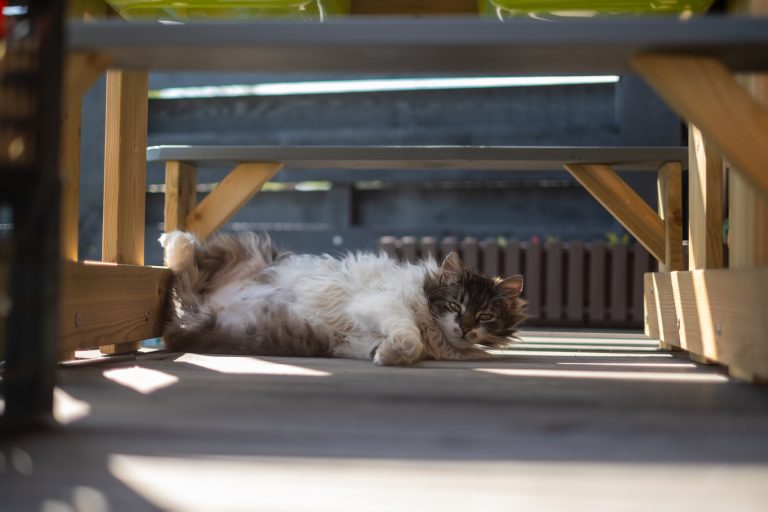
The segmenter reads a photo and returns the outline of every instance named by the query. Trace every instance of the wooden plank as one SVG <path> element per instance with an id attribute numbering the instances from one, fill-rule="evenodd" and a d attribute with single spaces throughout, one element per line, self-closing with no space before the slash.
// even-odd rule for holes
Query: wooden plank
<path id="1" fill-rule="evenodd" d="M 65 63 L 64 86 L 62 110 L 60 156 L 61 180 L 61 219 L 60 240 L 62 257 L 73 262 L 78 259 L 79 190 L 80 170 L 80 143 L 82 108 L 82 98 L 87 90 L 106 69 L 106 61 L 103 57 L 93 54 L 74 53 L 67 56 Z"/>
<path id="2" fill-rule="evenodd" d="M 142 265 L 144 261 L 145 192 L 146 186 L 146 161 L 145 152 L 147 137 L 147 94 L 148 74 L 144 71 L 130 71 L 108 70 L 107 77 L 105 131 L 104 198 L 102 245 L 102 261 Z M 140 345 L 136 343 L 124 343 L 120 345 L 108 345 L 101 348 L 104 354 L 128 352 L 138 349 Z"/>
<path id="3" fill-rule="evenodd" d="M 655 302 L 655 308 L 657 316 L 658 331 L 658 339 L 663 343 L 661 348 L 670 349 L 680 346 L 680 340 L 678 328 L 679 323 L 676 312 L 673 287 L 670 273 L 653 273 L 652 286 L 652 295 Z"/>
<path id="4" fill-rule="evenodd" d="M 93 348 L 98 346 L 129 345 L 136 341 L 161 336 L 163 327 L 165 306 L 170 276 L 170 271 L 164 268 L 89 262 L 85 263 L 65 262 L 61 269 L 61 287 L 59 322 L 60 350 L 69 350 Z"/>
<path id="5" fill-rule="evenodd" d="M 644 300 L 644 274 L 650 270 L 651 261 L 649 253 L 640 244 L 634 244 L 632 252 L 632 278 L 631 282 L 632 286 L 632 306 L 630 312 L 630 316 L 633 321 L 640 323 L 645 323 Z"/>
<path id="6" fill-rule="evenodd" d="M 474 13 L 478 12 L 477 0 L 388 0 L 385 2 L 378 0 L 351 0 L 350 13 L 356 15 L 370 15 L 437 14 L 453 14 Z"/>
<path id="7" fill-rule="evenodd" d="M 648 272 L 643 275 L 643 282 L 644 328 L 644 334 L 650 338 L 657 339 L 661 339 L 661 333 L 657 305 L 655 297 L 655 289 L 653 285 L 653 273 Z"/>
<path id="8" fill-rule="evenodd" d="M 166 163 L 164 219 L 164 231 L 186 230 L 186 218 L 193 209 L 196 203 L 196 169 L 194 165 L 177 161 L 170 161 Z"/>
<path id="9" fill-rule="evenodd" d="M 282 20 L 249 20 L 245 22 L 163 25 L 153 22 L 122 23 L 102 21 L 92 23 L 70 22 L 68 27 L 69 49 L 100 51 L 111 57 L 115 66 L 126 69 L 181 70 L 220 70 L 272 72 L 303 72 L 432 73 L 509 73 L 521 75 L 540 73 L 587 74 L 632 72 L 630 57 L 649 51 L 705 53 L 721 59 L 734 70 L 768 70 L 768 21 L 760 19 L 738 19 L 700 16 L 682 20 L 671 17 L 612 19 L 601 18 L 549 21 L 533 19 L 509 19 L 504 23 L 475 16 L 460 17 L 433 17 L 429 19 L 364 17 L 327 20 L 323 23 L 289 22 Z"/>
<path id="10" fill-rule="evenodd" d="M 411 263 L 415 263 L 419 258 L 416 238 L 412 236 L 404 236 L 401 240 L 401 253 L 404 260 Z"/>
<path id="11" fill-rule="evenodd" d="M 677 55 L 649 54 L 635 58 L 633 62 L 638 71 L 650 83 L 673 110 L 700 129 L 707 141 L 711 142 L 761 193 L 764 197 L 768 198 L 768 147 L 764 142 L 768 137 L 768 113 L 735 79 L 730 72 L 722 63 L 711 57 L 689 57 Z"/>
<path id="12" fill-rule="evenodd" d="M 447 169 L 517 171 L 561 171 L 563 163 L 598 163 L 611 164 L 616 170 L 655 171 L 666 161 L 687 161 L 688 152 L 686 147 L 582 147 L 560 146 L 369 146 L 223 146 L 154 146 L 147 149 L 147 161 L 164 161 L 175 160 L 193 163 L 232 164 L 247 162 L 280 161 L 289 169 L 410 170 L 443 170 Z"/>
<path id="13" fill-rule="evenodd" d="M 611 247 L 611 254 L 609 292 L 609 316 L 612 322 L 618 323 L 622 323 L 626 322 L 628 314 L 627 295 L 629 282 L 627 278 L 628 266 L 628 247 L 624 244 L 618 244 Z"/>
<path id="14" fill-rule="evenodd" d="M 462 258 L 464 263 L 467 268 L 475 272 L 480 272 L 480 255 L 479 246 L 477 240 L 471 237 L 466 237 L 460 243 Z"/>
<path id="15" fill-rule="evenodd" d="M 566 310 L 565 315 L 567 320 L 571 322 L 582 322 L 584 318 L 585 292 L 585 253 L 583 241 L 574 241 L 569 244 L 567 254 L 568 260 L 567 273 L 566 296 Z"/>
<path id="16" fill-rule="evenodd" d="M 187 230 L 194 233 L 202 240 L 209 236 L 229 219 L 244 205 L 282 168 L 282 164 L 266 162 L 264 163 L 248 163 L 237 165 L 189 214 L 186 220 Z"/>
<path id="17" fill-rule="evenodd" d="M 531 243 L 524 246 L 525 260 L 525 284 L 523 294 L 524 299 L 528 301 L 527 308 L 527 313 L 530 319 L 535 320 L 541 320 L 542 315 L 543 275 L 542 248 L 540 243 Z"/>
<path id="18" fill-rule="evenodd" d="M 431 257 L 437 261 L 438 255 L 438 246 L 436 238 L 430 236 L 426 236 L 421 238 L 420 243 L 421 254 L 423 258 Z"/>
<path id="19" fill-rule="evenodd" d="M 558 321 L 562 319 L 563 315 L 563 290 L 564 286 L 563 277 L 563 247 L 561 242 L 546 243 L 546 262 L 545 283 L 546 289 L 544 310 L 546 318 L 551 321 Z"/>
<path id="20" fill-rule="evenodd" d="M 515 240 L 509 240 L 504 250 L 503 274 L 506 276 L 510 276 L 523 273 L 521 243 Z M 523 288 L 528 288 L 527 278 Z"/>
<path id="21" fill-rule="evenodd" d="M 724 269 L 697 270 L 688 272 L 674 272 L 666 275 L 673 285 L 676 310 L 681 320 L 681 347 L 698 355 L 728 366 L 741 376 L 752 376 L 756 379 L 768 379 L 768 346 L 765 335 L 768 330 L 768 316 L 764 307 L 768 302 L 768 268 L 742 270 Z"/>
<path id="22" fill-rule="evenodd" d="M 497 240 L 493 238 L 488 238 L 480 242 L 481 256 L 481 270 L 484 275 L 489 277 L 496 276 L 502 276 L 503 271 L 501 267 L 500 250 Z"/>
<path id="23" fill-rule="evenodd" d="M 664 261 L 665 256 L 664 247 L 664 227 L 660 218 L 637 193 L 608 166 L 600 164 L 566 164 L 565 167 L 590 193 L 596 199 L 643 245 L 660 261 Z"/>
<path id="24" fill-rule="evenodd" d="M 705 141 L 701 131 L 693 125 L 689 125 L 689 213 L 689 269 L 722 268 L 723 262 L 723 163 L 722 157 L 712 146 Z"/>
<path id="25" fill-rule="evenodd" d="M 444 237 L 440 243 L 440 260 L 444 259 L 449 253 L 454 251 L 458 252 L 459 248 L 459 244 L 458 240 L 454 237 Z"/>
<path id="26" fill-rule="evenodd" d="M 664 259 L 660 261 L 660 270 L 664 271 L 683 270 L 683 262 L 682 229 L 683 220 L 682 197 L 682 180 L 680 164 L 674 162 L 665 163 L 659 170 L 658 179 L 659 215 L 664 225 Z"/>
<path id="27" fill-rule="evenodd" d="M 589 248 L 588 301 L 588 312 L 589 322 L 591 325 L 604 323 L 606 317 L 605 299 L 606 293 L 606 247 L 604 241 L 595 241 Z"/>
<path id="28" fill-rule="evenodd" d="M 398 259 L 396 246 L 395 245 L 395 237 L 391 236 L 385 236 L 380 238 L 379 245 L 381 251 L 391 258 L 396 260 Z"/>

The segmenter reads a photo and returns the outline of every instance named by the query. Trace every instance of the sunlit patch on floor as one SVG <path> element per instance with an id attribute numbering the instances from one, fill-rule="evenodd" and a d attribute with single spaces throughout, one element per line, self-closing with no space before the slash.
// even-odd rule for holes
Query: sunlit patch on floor
<path id="1" fill-rule="evenodd" d="M 331 373 L 299 366 L 272 362 L 252 357 L 232 356 L 211 356 L 187 353 L 177 358 L 175 362 L 186 363 L 227 374 L 251 374 L 297 376 L 330 376 Z"/>
<path id="2" fill-rule="evenodd" d="M 587 350 L 588 351 L 560 350 L 541 350 L 521 349 L 509 348 L 511 349 L 493 350 L 489 350 L 490 353 L 502 356 L 533 356 L 554 357 L 558 358 L 565 357 L 596 358 L 650 358 L 667 359 L 675 357 L 671 354 L 657 351 L 653 352 L 641 352 L 637 353 L 631 352 L 624 352 L 618 353 L 606 351 L 599 352 Z"/>
<path id="3" fill-rule="evenodd" d="M 711 373 L 686 373 L 664 372 L 597 371 L 535 369 L 511 368 L 478 368 L 474 371 L 514 377 L 554 378 L 567 379 L 589 379 L 612 380 L 639 381 L 673 382 L 710 383 L 723 383 L 728 382 L 728 378 L 723 375 Z"/>
<path id="4" fill-rule="evenodd" d="M 62 389 L 58 387 L 54 389 L 53 402 L 53 413 L 55 418 L 59 423 L 68 424 L 85 417 L 89 415 L 91 410 L 90 404 L 84 401 L 78 399 L 72 396 Z"/>
<path id="5" fill-rule="evenodd" d="M 206 511 L 259 510 L 299 512 L 321 510 L 340 512 L 411 510 L 467 511 L 552 510 L 593 510 L 597 503 L 600 510 L 642 510 L 648 495 L 653 495 L 656 503 L 664 503 L 676 498 L 682 488 L 706 488 L 708 493 L 690 496 L 691 510 L 702 510 L 700 505 L 714 495 L 733 510 L 754 510 L 747 505 L 756 503 L 756 493 L 768 501 L 768 467 L 744 467 L 712 464 L 639 464 L 615 462 L 561 462 L 461 460 L 423 460 L 348 458 L 187 456 L 183 457 L 157 457 L 116 454 L 109 457 L 108 466 L 111 474 L 155 506 L 165 510 Z M 675 475 L 676 486 L 669 486 L 669 474 Z"/>
<path id="6" fill-rule="evenodd" d="M 668 368 L 683 368 L 694 369 L 698 367 L 692 363 L 658 363 L 642 362 L 638 363 L 602 362 L 558 362 L 557 365 L 576 366 L 588 366 L 611 367 L 636 367 L 640 368 L 645 367 Z"/>
<path id="7" fill-rule="evenodd" d="M 161 371 L 134 366 L 129 368 L 119 368 L 108 370 L 103 372 L 104 377 L 114 382 L 132 389 L 143 394 L 149 394 L 158 390 L 172 385 L 178 382 L 180 378 Z"/>

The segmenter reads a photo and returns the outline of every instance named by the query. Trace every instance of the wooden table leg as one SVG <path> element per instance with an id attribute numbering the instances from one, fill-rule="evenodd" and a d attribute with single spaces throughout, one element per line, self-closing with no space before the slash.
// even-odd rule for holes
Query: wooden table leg
<path id="1" fill-rule="evenodd" d="M 108 70 L 107 77 L 105 135 L 104 202 L 103 222 L 102 261 L 144 265 L 144 239 L 146 170 L 148 72 L 142 71 Z M 141 347 L 139 341 L 100 347 L 103 354 L 114 354 L 133 351 Z"/>
<path id="2" fill-rule="evenodd" d="M 165 193 L 164 222 L 164 232 L 168 233 L 175 230 L 186 230 L 186 217 L 194 208 L 196 204 L 196 169 L 194 165 L 178 161 L 170 161 L 166 162 Z"/>

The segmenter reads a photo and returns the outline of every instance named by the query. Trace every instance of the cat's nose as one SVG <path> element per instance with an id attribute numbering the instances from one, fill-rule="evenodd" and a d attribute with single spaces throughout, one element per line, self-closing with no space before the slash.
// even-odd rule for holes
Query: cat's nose
<path id="1" fill-rule="evenodd" d="M 463 325 L 461 327 L 462 335 L 466 335 L 468 332 L 472 330 L 472 327 L 471 327 Z"/>

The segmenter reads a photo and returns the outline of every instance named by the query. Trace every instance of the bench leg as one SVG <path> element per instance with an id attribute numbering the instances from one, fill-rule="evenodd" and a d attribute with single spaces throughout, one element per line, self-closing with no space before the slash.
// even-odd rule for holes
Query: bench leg
<path id="1" fill-rule="evenodd" d="M 186 230 L 186 218 L 196 205 L 196 169 L 194 165 L 178 161 L 168 161 L 166 164 L 164 222 L 164 229 L 166 233 L 176 230 Z"/>
<path id="2" fill-rule="evenodd" d="M 701 132 L 695 126 L 689 125 L 689 270 L 716 268 L 722 268 L 723 264 L 723 163 L 721 155 L 704 138 Z"/>
<path id="3" fill-rule="evenodd" d="M 659 216 L 664 224 L 664 258 L 660 263 L 660 272 L 683 270 L 682 249 L 682 224 L 683 220 L 682 203 L 681 166 L 679 162 L 667 162 L 658 170 L 658 202 Z"/>
<path id="4" fill-rule="evenodd" d="M 107 98 L 105 128 L 106 141 L 105 147 L 103 235 L 102 246 L 102 260 L 108 262 L 144 265 L 144 238 L 146 169 L 148 72 L 109 70 L 107 76 Z M 134 351 L 141 347 L 139 341 L 101 347 L 102 353 L 113 354 Z"/>

